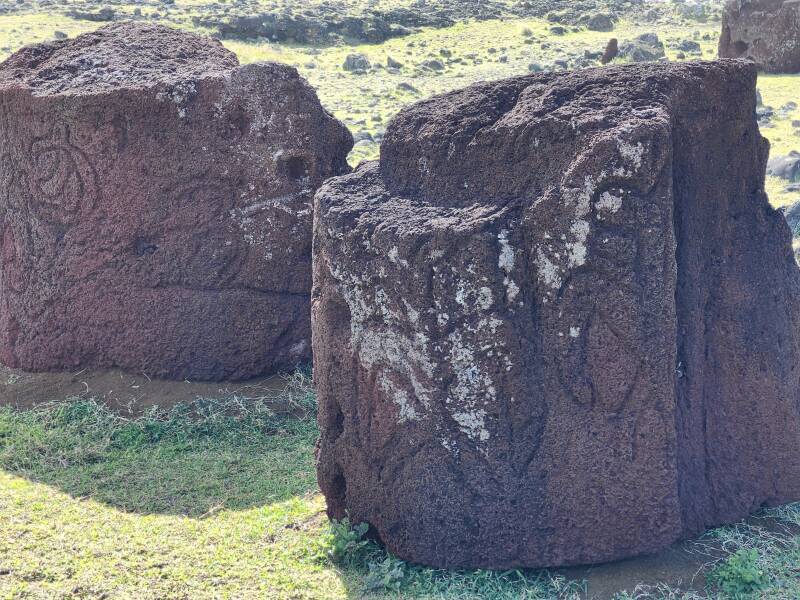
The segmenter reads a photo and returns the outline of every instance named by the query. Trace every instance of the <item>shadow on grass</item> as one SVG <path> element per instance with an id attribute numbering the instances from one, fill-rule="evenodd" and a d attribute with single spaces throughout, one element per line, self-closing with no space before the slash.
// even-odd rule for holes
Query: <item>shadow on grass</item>
<path id="1" fill-rule="evenodd" d="M 281 502 L 316 490 L 313 455 L 317 432 L 314 416 L 313 396 L 308 378 L 296 374 L 282 396 L 268 401 L 202 400 L 163 411 L 154 408 L 139 417 L 125 418 L 93 400 L 73 399 L 21 411 L 0 407 L 0 468 L 15 475 L 59 488 L 74 497 L 90 498 L 124 511 L 142 514 L 168 514 L 198 517 L 222 509 L 239 510 Z"/>

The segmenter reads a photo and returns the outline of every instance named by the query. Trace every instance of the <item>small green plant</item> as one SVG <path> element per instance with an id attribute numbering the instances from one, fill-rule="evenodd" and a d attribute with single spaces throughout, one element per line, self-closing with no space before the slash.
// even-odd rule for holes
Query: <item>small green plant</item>
<path id="1" fill-rule="evenodd" d="M 389 556 L 387 556 L 384 560 L 375 562 L 370 562 L 368 568 L 368 572 L 364 580 L 364 586 L 367 591 L 399 591 L 403 586 L 407 577 L 406 563 L 399 559 Z"/>
<path id="2" fill-rule="evenodd" d="M 759 565 L 760 555 L 757 549 L 746 549 L 742 548 L 730 556 L 711 571 L 707 577 L 710 584 L 715 587 L 727 597 L 736 600 L 750 598 L 757 592 L 765 587 L 768 582 L 768 577 Z"/>
<path id="3" fill-rule="evenodd" d="M 331 562 L 338 565 L 347 565 L 351 566 L 363 559 L 366 550 L 370 543 L 364 538 L 369 528 L 368 524 L 362 523 L 356 526 L 352 526 L 348 518 L 339 521 L 331 520 L 330 531 L 324 536 L 317 553 L 317 557 Z"/>

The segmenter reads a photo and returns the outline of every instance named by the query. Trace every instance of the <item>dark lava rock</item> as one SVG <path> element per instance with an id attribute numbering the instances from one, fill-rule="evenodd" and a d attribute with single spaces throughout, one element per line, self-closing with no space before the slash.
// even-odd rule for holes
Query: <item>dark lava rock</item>
<path id="1" fill-rule="evenodd" d="M 697 54 L 702 52 L 702 48 L 700 44 L 694 41 L 690 40 L 684 40 L 677 44 L 676 49 L 682 52 L 689 53 L 693 53 Z"/>
<path id="2" fill-rule="evenodd" d="M 434 71 L 440 71 L 444 70 L 445 66 L 440 60 L 436 59 L 429 59 L 422 62 L 420 66 L 426 69 Z"/>
<path id="3" fill-rule="evenodd" d="M 587 22 L 587 29 L 600 32 L 606 32 L 613 31 L 614 27 L 614 21 L 611 16 L 604 14 L 595 14 L 590 16 Z"/>
<path id="4" fill-rule="evenodd" d="M 367 523 L 392 553 L 405 560 L 447 568 L 542 567 L 608 561 L 658 550 L 708 527 L 735 522 L 761 507 L 800 499 L 800 382 L 800 271 L 793 260 L 790 231 L 782 215 L 770 207 L 764 188 L 768 146 L 754 118 L 756 69 L 742 60 L 625 66 L 524 77 L 477 85 L 425 101 L 403 111 L 388 127 L 378 163 L 367 163 L 352 174 L 326 181 L 315 197 L 313 331 L 320 428 L 318 475 L 331 517 Z"/>
<path id="5" fill-rule="evenodd" d="M 90 367 L 117 367 L 154 376 L 210 380 L 249 378 L 293 366 L 310 357 L 311 198 L 323 179 L 349 171 L 345 160 L 353 141 L 346 128 L 323 110 L 313 89 L 291 67 L 262 63 L 239 67 L 236 57 L 217 41 L 159 26 L 129 23 L 112 25 L 74 39 L 24 48 L 0 65 L 0 249 L 0 358 L 7 365 L 36 371 Z"/>
<path id="6" fill-rule="evenodd" d="M 791 151 L 788 155 L 776 157 L 769 160 L 767 171 L 770 175 L 791 181 L 800 181 L 800 152 L 795 151 Z"/>
<path id="7" fill-rule="evenodd" d="M 361 54 L 348 54 L 342 67 L 344 70 L 352 72 L 367 72 L 371 67 L 371 63 L 365 55 Z"/>
<path id="8" fill-rule="evenodd" d="M 770 73 L 800 73 L 800 0 L 729 0 L 723 14 L 723 27 L 719 45 L 719 57 L 724 58 L 749 58 L 757 62 L 761 68 Z"/>
<path id="9" fill-rule="evenodd" d="M 107 7 L 95 12 L 76 10 L 71 10 L 64 13 L 68 16 L 77 20 L 84 20 L 96 22 L 109 22 L 114 20 L 116 16 L 115 10 Z"/>
<path id="10" fill-rule="evenodd" d="M 665 49 L 663 44 L 655 33 L 647 33 L 639 36 L 633 40 L 624 42 L 620 48 L 619 54 L 624 57 L 635 63 L 656 61 L 665 58 Z"/>
<path id="11" fill-rule="evenodd" d="M 800 201 L 784 209 L 784 215 L 791 231 L 792 231 L 793 237 L 800 237 Z"/>

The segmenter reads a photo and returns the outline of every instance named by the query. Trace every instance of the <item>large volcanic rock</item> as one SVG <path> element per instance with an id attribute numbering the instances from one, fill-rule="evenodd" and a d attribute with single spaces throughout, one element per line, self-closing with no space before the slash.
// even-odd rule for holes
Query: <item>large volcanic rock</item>
<path id="1" fill-rule="evenodd" d="M 35 370 L 113 366 L 159 376 L 201 379 L 247 378 L 291 366 L 310 357 L 311 216 L 313 193 L 325 178 L 347 172 L 346 156 L 353 143 L 349 132 L 322 108 L 314 91 L 292 68 L 275 64 L 239 66 L 235 56 L 213 40 L 153 25 L 120 24 L 69 40 L 24 48 L 0 66 L 0 359 L 9 366 Z"/>
<path id="2" fill-rule="evenodd" d="M 728 0 L 723 15 L 723 28 L 719 46 L 719 57 L 724 58 L 749 58 L 755 60 L 763 70 L 772 73 L 800 73 L 800 0 Z"/>
<path id="3" fill-rule="evenodd" d="M 390 550 L 405 559 L 441 567 L 538 567 L 611 560 L 656 550 L 713 525 L 736 521 L 759 507 L 800 499 L 800 274 L 792 256 L 789 230 L 781 214 L 770 207 L 763 189 L 768 146 L 756 127 L 756 68 L 740 60 L 714 63 L 659 64 L 530 76 L 475 86 L 424 102 L 403 111 L 388 127 L 380 161 L 325 183 L 316 196 L 312 316 L 321 431 L 317 474 L 332 517 L 368 523 Z"/>

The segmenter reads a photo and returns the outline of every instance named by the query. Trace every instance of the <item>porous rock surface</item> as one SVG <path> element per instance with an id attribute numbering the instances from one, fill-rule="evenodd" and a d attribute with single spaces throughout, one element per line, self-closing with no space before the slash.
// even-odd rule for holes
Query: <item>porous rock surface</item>
<path id="1" fill-rule="evenodd" d="M 541 74 L 473 86 L 405 109 L 388 127 L 380 161 L 324 183 L 315 198 L 313 331 L 321 433 L 317 471 L 331 517 L 366 523 L 397 557 L 439 567 L 543 567 L 607 561 L 657 550 L 713 525 L 734 522 L 760 507 L 800 499 L 800 278 L 784 217 L 770 207 L 763 189 L 768 148 L 755 123 L 756 69 L 743 61 L 641 65 L 558 74 Z"/>
<path id="2" fill-rule="evenodd" d="M 217 41 L 155 25 L 115 24 L 77 38 L 24 48 L 0 66 L 0 359 L 7 365 L 36 371 L 86 367 L 118 367 L 155 376 L 209 380 L 248 378 L 291 366 L 310 358 L 311 215 L 313 192 L 326 177 L 348 172 L 346 157 L 353 140 L 344 127 L 323 110 L 313 89 L 290 67 L 267 63 L 239 66 L 236 57 Z"/>
<path id="3" fill-rule="evenodd" d="M 719 48 L 719 57 L 724 58 L 748 58 L 756 61 L 763 70 L 772 73 L 800 73 L 800 0 L 728 0 L 723 13 L 723 25 Z"/>

